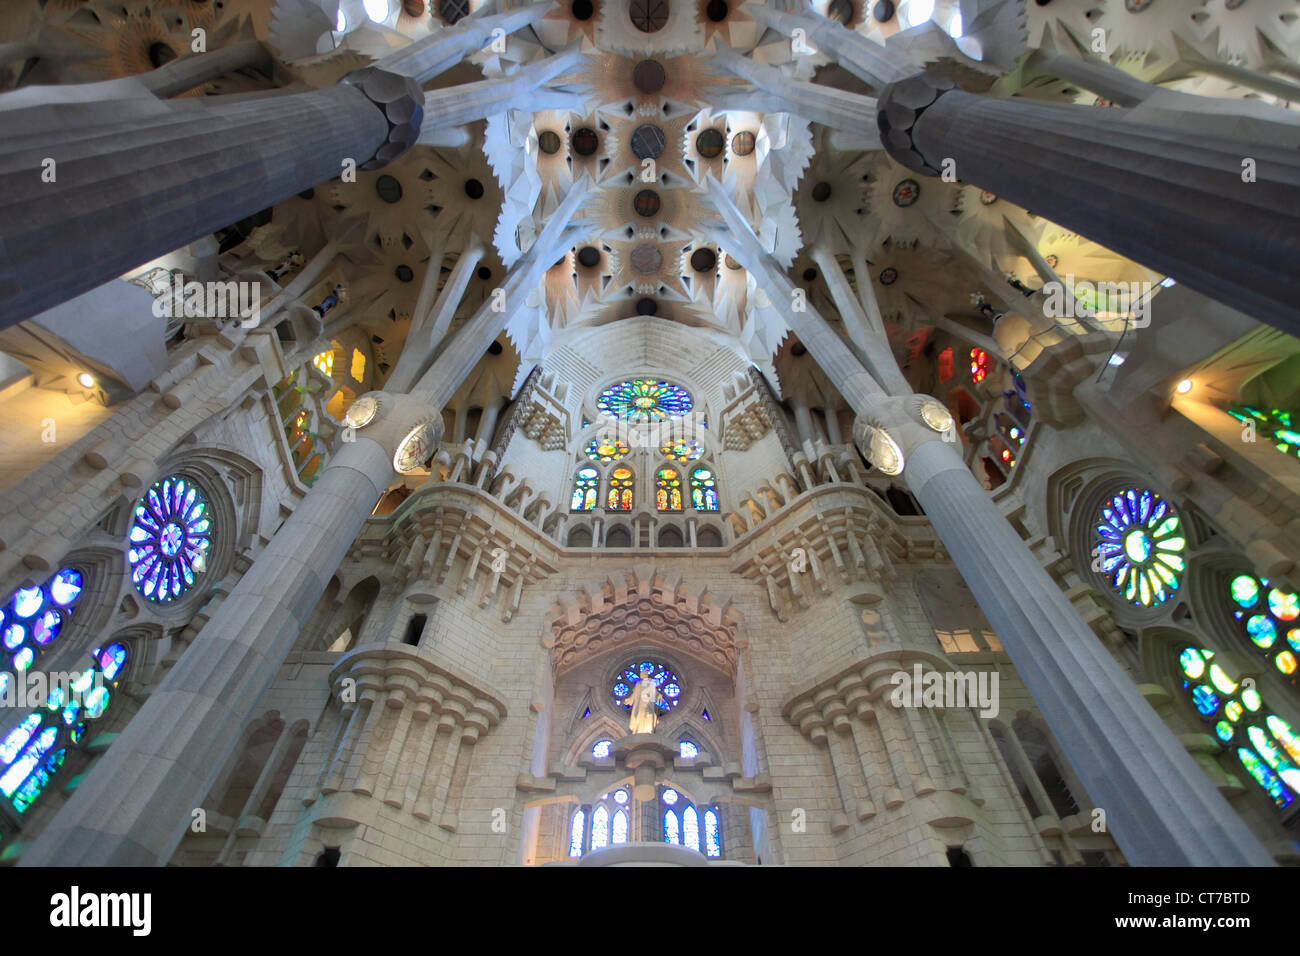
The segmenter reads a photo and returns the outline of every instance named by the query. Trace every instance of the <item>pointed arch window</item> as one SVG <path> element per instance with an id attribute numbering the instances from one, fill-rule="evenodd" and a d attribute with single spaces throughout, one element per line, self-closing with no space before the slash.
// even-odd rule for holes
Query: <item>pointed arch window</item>
<path id="1" fill-rule="evenodd" d="M 611 472 L 606 499 L 607 510 L 620 511 L 632 511 L 633 503 L 634 478 L 632 471 L 625 467 L 618 467 Z"/>
<path id="2" fill-rule="evenodd" d="M 1239 627 L 1240 633 L 1271 662 L 1274 668 L 1295 687 L 1300 680 L 1300 667 L 1296 658 L 1300 651 L 1300 597 L 1297 593 L 1271 586 L 1268 578 L 1259 578 L 1247 572 L 1234 576 L 1228 584 L 1231 612 Z"/>
<path id="3" fill-rule="evenodd" d="M 1271 798 L 1278 809 L 1290 808 L 1300 790 L 1300 737 L 1293 727 L 1266 707 L 1260 694 L 1251 683 L 1234 678 L 1216 660 L 1212 650 L 1187 646 L 1179 652 L 1178 663 L 1182 684 L 1197 712 L 1227 749 L 1233 752 L 1253 781 Z"/>
<path id="4" fill-rule="evenodd" d="M 717 511 L 719 507 L 715 476 L 710 468 L 695 468 L 691 473 L 691 494 L 694 508 L 699 511 Z"/>
<path id="5" fill-rule="evenodd" d="M 603 803 L 594 810 L 592 820 L 592 829 L 590 846 L 592 850 L 603 848 L 609 845 L 610 819 L 609 808 Z"/>
<path id="6" fill-rule="evenodd" d="M 582 853 L 586 815 L 584 809 L 580 808 L 574 813 L 571 824 L 569 853 L 569 857 L 580 857 Z"/>
<path id="7" fill-rule="evenodd" d="M 599 474 L 598 469 L 589 466 L 578 469 L 574 482 L 571 504 L 571 511 L 588 511 L 595 508 L 598 496 Z"/>
<path id="8" fill-rule="evenodd" d="M 660 799 L 663 806 L 663 838 L 665 843 L 683 846 L 704 854 L 711 858 L 721 858 L 722 852 L 720 818 L 718 811 L 710 807 L 702 813 L 681 793 L 670 787 L 661 790 Z"/>
<path id="9" fill-rule="evenodd" d="M 659 511 L 681 511 L 683 502 L 680 477 L 676 469 L 669 467 L 663 467 L 657 472 L 656 481 L 656 506 Z"/>

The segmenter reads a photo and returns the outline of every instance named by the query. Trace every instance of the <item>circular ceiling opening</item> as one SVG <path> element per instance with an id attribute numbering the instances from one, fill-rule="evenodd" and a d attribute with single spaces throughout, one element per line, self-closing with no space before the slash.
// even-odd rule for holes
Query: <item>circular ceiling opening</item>
<path id="1" fill-rule="evenodd" d="M 635 212 L 640 216 L 648 218 L 657 215 L 661 208 L 661 199 L 654 190 L 640 190 L 634 197 L 633 204 Z"/>
<path id="2" fill-rule="evenodd" d="M 593 246 L 585 246 L 579 250 L 576 257 L 579 264 L 587 268 L 591 268 L 596 266 L 600 263 L 601 255 L 599 250 Z"/>
<path id="3" fill-rule="evenodd" d="M 887 22 L 892 19 L 895 13 L 895 4 L 890 0 L 878 0 L 874 6 L 872 13 L 874 18 L 880 22 Z M 1039 6 L 1044 5 L 1043 0 L 1039 0 Z"/>
<path id="4" fill-rule="evenodd" d="M 817 279 L 817 274 L 816 270 L 812 268 L 803 270 L 802 277 L 804 281 L 811 281 Z"/>
<path id="5" fill-rule="evenodd" d="M 715 23 L 722 22 L 726 17 L 729 11 L 729 5 L 727 0 L 709 0 L 705 8 L 705 14 L 710 21 Z"/>
<path id="6" fill-rule="evenodd" d="M 657 158 L 662 154 L 666 146 L 666 136 L 660 127 L 647 124 L 638 127 L 633 133 L 631 139 L 631 147 L 634 154 L 638 159 Z"/>
<path id="7" fill-rule="evenodd" d="M 403 197 L 403 190 L 399 181 L 390 175 L 385 174 L 376 178 L 375 189 L 380 199 L 387 203 L 397 203 Z"/>
<path id="8" fill-rule="evenodd" d="M 811 196 L 815 202 L 826 202 L 830 197 L 832 192 L 830 184 L 823 181 L 814 185 L 811 191 Z"/>
<path id="9" fill-rule="evenodd" d="M 547 130 L 539 133 L 538 142 L 540 150 L 549 155 L 553 155 L 558 152 L 562 144 L 559 136 L 555 131 Z"/>
<path id="10" fill-rule="evenodd" d="M 483 185 L 478 179 L 470 179 L 465 182 L 464 187 L 465 194 L 472 200 L 477 200 L 483 197 L 485 190 Z"/>
<path id="11" fill-rule="evenodd" d="M 643 33 L 653 33 L 662 29 L 667 23 L 669 15 L 669 8 L 667 0 L 631 0 L 629 7 L 629 16 L 634 26 Z"/>
<path id="12" fill-rule="evenodd" d="M 791 348 L 791 353 L 796 357 L 802 357 L 807 353 L 807 349 L 800 343 L 795 342 Z"/>
<path id="13" fill-rule="evenodd" d="M 395 274 L 396 278 L 402 282 L 410 282 L 413 278 L 413 270 L 408 266 L 403 264 L 396 267 Z"/>
<path id="14" fill-rule="evenodd" d="M 847 26 L 853 18 L 853 7 L 850 0 L 831 0 L 827 12 L 827 18 L 837 20 L 842 24 Z"/>
<path id="15" fill-rule="evenodd" d="M 503 347 L 500 342 L 494 341 L 489 345 L 487 351 L 489 355 L 500 355 L 503 351 Z"/>
<path id="16" fill-rule="evenodd" d="M 725 147 L 725 138 L 722 132 L 713 128 L 709 128 L 702 131 L 696 138 L 696 149 L 701 157 L 709 159 L 715 158 L 720 155 Z"/>
<path id="17" fill-rule="evenodd" d="M 636 304 L 636 311 L 638 315 L 652 316 L 658 313 L 658 303 L 653 299 L 647 297 L 639 299 Z"/>
<path id="18" fill-rule="evenodd" d="M 736 133 L 732 140 L 732 151 L 739 156 L 746 156 L 752 154 L 755 148 L 755 137 L 754 133 L 747 131 Z"/>
<path id="19" fill-rule="evenodd" d="M 485 266 L 478 268 L 477 273 L 476 272 L 478 278 L 485 281 L 490 279 L 492 276 L 492 270 Z"/>
<path id="20" fill-rule="evenodd" d="M 633 84 L 638 91 L 644 94 L 653 94 L 662 90 L 666 83 L 666 71 L 660 63 L 654 60 L 647 59 L 637 63 L 633 70 Z"/>
<path id="21" fill-rule="evenodd" d="M 691 256 L 690 263 L 693 269 L 697 272 L 703 273 L 712 271 L 716 268 L 717 262 L 717 255 L 710 249 L 702 248 L 694 251 Z"/>
<path id="22" fill-rule="evenodd" d="M 571 7 L 571 11 L 574 18 L 580 21 L 585 21 L 590 19 L 594 14 L 594 6 L 592 0 L 574 0 Z"/>
<path id="23" fill-rule="evenodd" d="M 594 154 L 599 147 L 599 138 L 595 131 L 588 127 L 584 127 L 577 130 L 571 137 L 571 143 L 574 152 L 581 156 L 589 156 Z"/>
<path id="24" fill-rule="evenodd" d="M 650 244 L 642 244 L 634 247 L 630 256 L 631 267 L 637 272 L 643 275 L 657 273 L 663 266 L 663 254 L 657 246 Z"/>

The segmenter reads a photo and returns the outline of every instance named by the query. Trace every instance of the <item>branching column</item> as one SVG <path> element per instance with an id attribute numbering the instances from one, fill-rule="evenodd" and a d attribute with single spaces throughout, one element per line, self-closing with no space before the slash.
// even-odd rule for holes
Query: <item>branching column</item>
<path id="1" fill-rule="evenodd" d="M 1133 685 L 963 463 L 953 444 L 940 440 L 940 418 L 948 414 L 936 400 L 917 395 L 889 397 L 855 359 L 848 346 L 811 305 L 804 311 L 786 310 L 786 320 L 860 418 L 854 435 L 865 456 L 881 469 L 902 476 L 936 530 L 1097 806 L 1106 810 L 1109 825 L 1131 864 L 1180 866 L 1271 865 L 1271 857 Z M 780 272 L 722 186 L 711 181 L 712 200 L 728 229 L 715 233 L 775 303 L 789 302 L 790 281 Z M 894 737 L 906 739 L 900 727 Z"/>

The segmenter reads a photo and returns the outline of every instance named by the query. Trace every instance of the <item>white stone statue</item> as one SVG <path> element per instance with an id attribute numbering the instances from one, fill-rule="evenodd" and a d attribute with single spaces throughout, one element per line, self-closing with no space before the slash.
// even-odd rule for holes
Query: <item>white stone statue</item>
<path id="1" fill-rule="evenodd" d="M 648 734 L 653 733 L 658 719 L 657 704 L 665 701 L 652 677 L 653 668 L 642 667 L 640 671 L 641 676 L 630 696 L 622 702 L 631 706 L 630 731 L 634 734 Z"/>

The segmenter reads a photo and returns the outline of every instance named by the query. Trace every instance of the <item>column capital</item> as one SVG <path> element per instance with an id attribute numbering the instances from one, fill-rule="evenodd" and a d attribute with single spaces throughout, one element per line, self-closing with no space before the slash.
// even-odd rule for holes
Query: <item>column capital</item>
<path id="1" fill-rule="evenodd" d="M 416 469 L 434 454 L 441 441 L 444 428 L 439 409 L 429 403 L 411 396 L 383 391 L 365 393 L 354 401 L 345 414 L 344 422 L 357 436 L 372 440 L 383 448 L 392 459 L 394 470 L 405 473 Z"/>
<path id="2" fill-rule="evenodd" d="M 913 130 L 923 113 L 945 93 L 955 88 L 955 84 L 947 78 L 922 72 L 887 84 L 881 91 L 877 101 L 877 121 L 882 143 L 891 157 L 906 167 L 928 176 L 938 176 L 940 172 L 913 141 Z"/>
<path id="3" fill-rule="evenodd" d="M 388 126 L 388 135 L 372 157 L 359 164 L 360 168 L 369 170 L 383 167 L 413 146 L 420 135 L 424 114 L 424 93 L 417 81 L 413 78 L 372 66 L 351 72 L 341 79 L 339 83 L 356 87 L 382 114 Z"/>
<path id="4" fill-rule="evenodd" d="M 865 457 L 879 470 L 890 475 L 902 475 L 912 453 L 924 444 L 951 436 L 954 441 L 956 437 L 955 423 L 949 410 L 934 397 L 918 394 L 889 397 L 874 404 L 857 415 L 853 430 L 854 442 Z"/>

